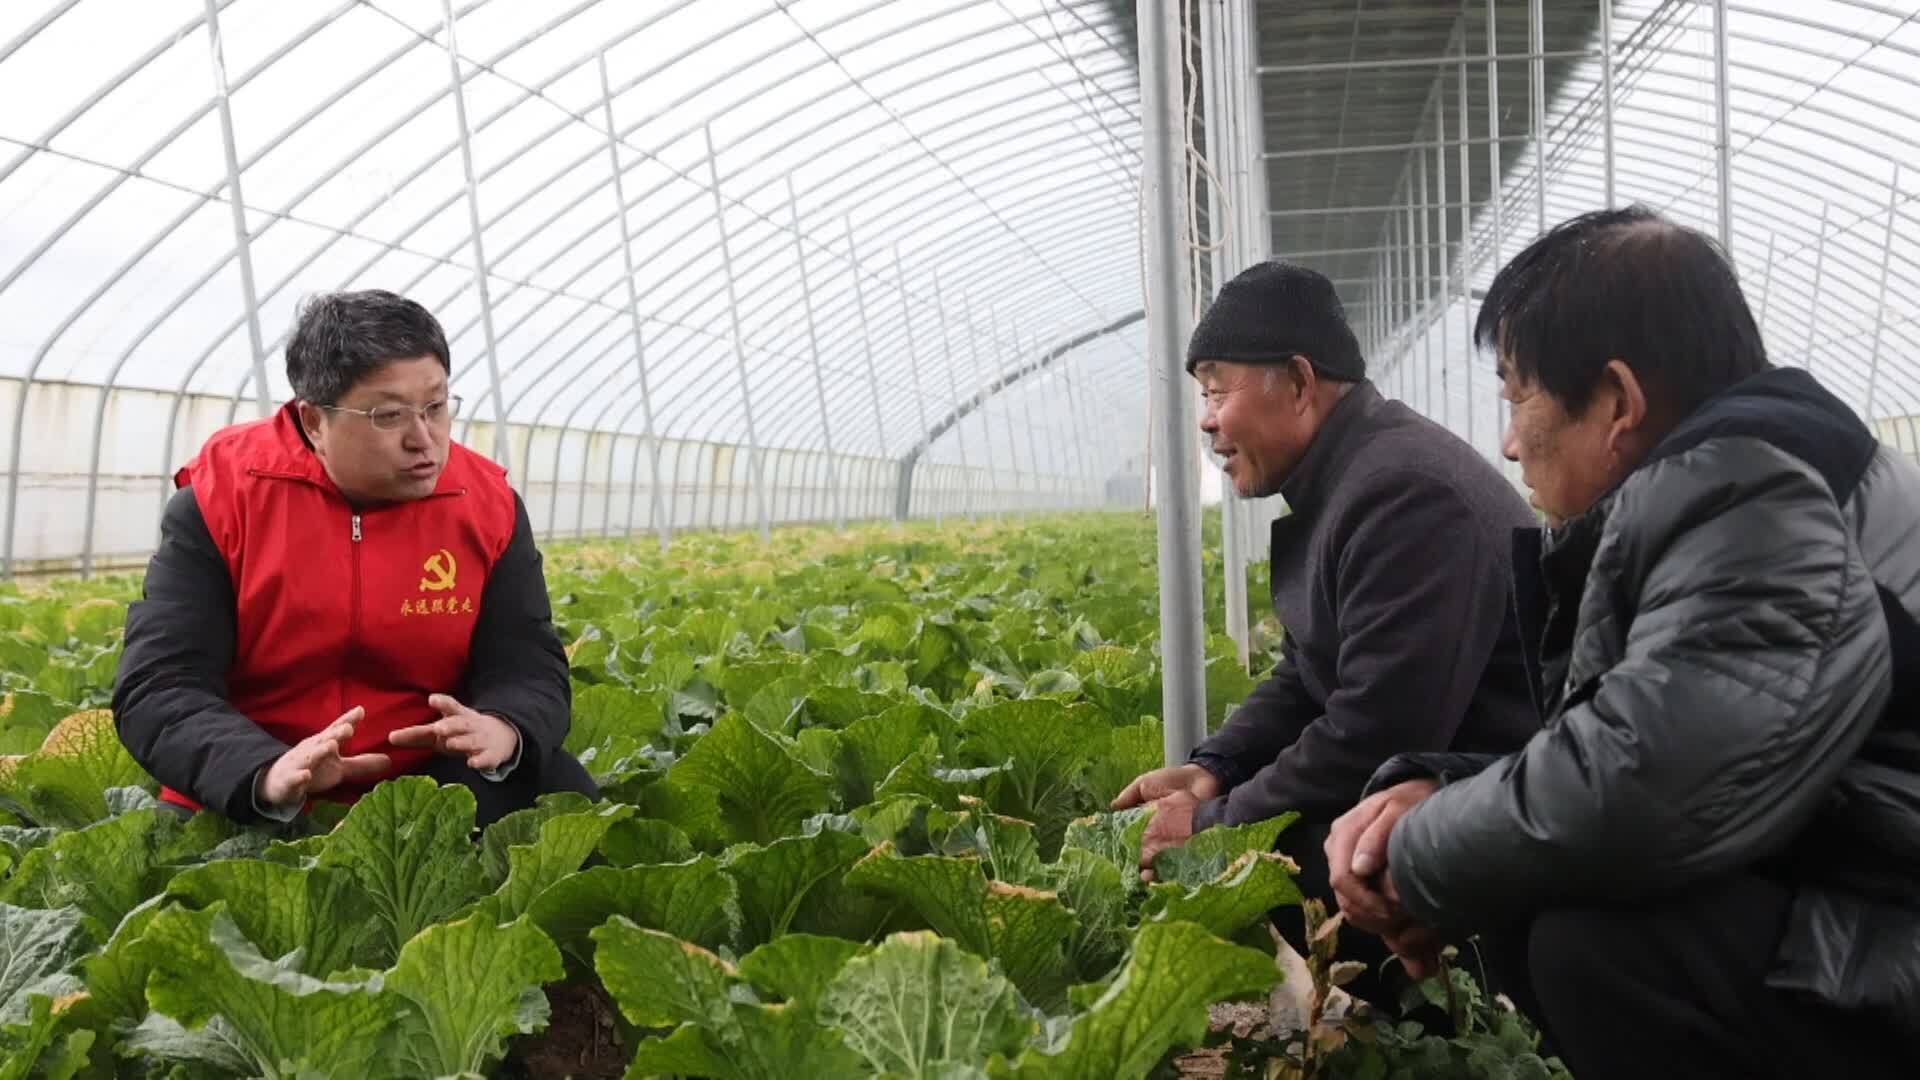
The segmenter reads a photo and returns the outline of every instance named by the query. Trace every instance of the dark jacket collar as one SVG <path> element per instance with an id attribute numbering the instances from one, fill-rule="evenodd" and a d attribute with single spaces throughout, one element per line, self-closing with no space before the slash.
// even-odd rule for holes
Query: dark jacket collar
<path id="1" fill-rule="evenodd" d="M 1820 471 L 1838 500 L 1845 503 L 1878 449 L 1878 441 L 1851 410 L 1801 368 L 1773 368 L 1747 378 L 1706 401 L 1663 438 L 1640 466 L 1601 496 L 1588 510 L 1554 528 L 1515 530 L 1514 601 L 1531 680 L 1538 687 L 1547 653 L 1566 642 L 1548 642 L 1550 625 L 1576 604 L 1621 485 L 1642 469 L 1721 437 L 1756 437 Z M 1554 705 L 1551 685 L 1535 699 L 1544 716 Z"/>
<path id="2" fill-rule="evenodd" d="M 1761 440 L 1819 470 L 1840 503 L 1847 501 L 1877 451 L 1878 441 L 1853 411 L 1801 368 L 1767 369 L 1734 384 L 1700 405 L 1663 438 L 1643 461 L 1579 515 L 1543 533 L 1542 548 L 1546 556 L 1566 547 L 1583 548 L 1597 542 L 1618 492 L 1633 476 L 1659 462 L 1682 454 L 1716 438 L 1745 437 Z"/>
<path id="3" fill-rule="evenodd" d="M 1682 453 L 1716 437 L 1747 437 L 1759 439 L 1798 459 L 1820 472 L 1839 501 L 1846 502 L 1877 451 L 1878 441 L 1856 414 L 1802 368 L 1772 368 L 1749 377 L 1704 402 L 1655 447 L 1646 464 Z"/>
<path id="4" fill-rule="evenodd" d="M 1337 487 L 1338 478 L 1354 457 L 1370 426 L 1366 421 L 1387 404 L 1372 383 L 1364 380 L 1358 383 L 1333 406 L 1299 462 L 1281 486 L 1280 492 L 1292 514 L 1308 513 L 1324 504 L 1328 493 Z"/>

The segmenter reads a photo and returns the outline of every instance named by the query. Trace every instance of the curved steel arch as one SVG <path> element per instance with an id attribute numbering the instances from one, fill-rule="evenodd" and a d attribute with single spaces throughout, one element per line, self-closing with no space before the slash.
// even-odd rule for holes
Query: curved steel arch
<path id="1" fill-rule="evenodd" d="M 900 421 L 917 403 L 884 392 L 907 382 L 898 343 L 925 332 L 925 296 L 911 296 L 895 308 L 884 301 L 921 285 L 883 270 L 877 252 L 854 249 L 854 214 L 867 241 L 941 254 L 948 286 L 971 297 L 965 312 L 947 314 L 965 349 L 947 360 L 968 370 L 959 395 L 982 398 L 981 383 L 1002 391 L 1016 380 L 1006 374 L 1006 336 L 986 325 L 1003 312 L 1030 332 L 1047 335 L 1126 308 L 1134 293 L 1128 259 L 1103 258 L 1091 245 L 1120 235 L 1132 224 L 1137 152 L 1124 138 L 1138 124 L 1124 100 L 1135 97 L 1131 67 L 1093 12 L 1107 12 L 1096 0 L 1029 8 L 962 0 L 923 17 L 967 17 L 941 40 L 885 57 L 891 27 L 863 20 L 886 5 L 875 0 L 839 12 L 803 15 L 784 8 L 749 14 L 683 42 L 665 61 L 631 72 L 588 104 L 610 111 L 630 89 L 656 95 L 661 85 L 679 85 L 682 116 L 772 87 L 708 62 L 695 81 L 656 78 L 680 59 L 740 54 L 736 43 L 783 20 L 794 29 L 748 51 L 769 58 L 783 54 L 819 78 L 821 91 L 763 116 L 719 152 L 733 179 L 721 183 L 722 211 L 749 259 L 795 245 L 792 258 L 817 279 L 798 297 L 791 281 L 758 281 L 765 299 L 744 331 L 756 357 L 779 357 L 755 376 L 755 399 L 812 390 L 817 404 L 768 412 L 768 447 L 792 448 L 775 462 L 815 503 L 786 512 L 817 515 L 822 472 L 837 489 L 837 468 L 868 449 L 884 458 L 902 439 Z M 635 288 L 633 270 L 608 273 L 613 247 L 592 244 L 612 220 L 595 200 L 622 176 L 638 178 L 642 196 L 610 202 L 623 219 L 656 210 L 619 242 L 626 252 L 670 252 L 677 225 L 672 185 L 683 182 L 694 201 L 707 189 L 674 146 L 677 139 L 649 114 L 593 139 L 593 154 L 615 154 L 613 167 L 573 190 L 579 163 L 565 151 L 581 132 L 607 130 L 552 90 L 582 64 L 692 5 L 686 0 L 623 24 L 580 50 L 580 60 L 562 61 L 519 83 L 494 65 L 548 32 L 563 35 L 572 18 L 608 9 L 586 1 L 539 18 L 487 58 L 459 58 L 454 82 L 502 81 L 506 93 L 469 129 L 472 136 L 509 122 L 521 140 L 479 162 L 478 181 L 488 210 L 479 233 L 519 233 L 507 247 L 493 250 L 488 281 L 503 285 L 488 308 L 510 313 L 499 341 L 504 419 L 520 415 L 555 439 L 555 466 L 564 469 L 576 428 L 625 435 L 638 408 L 665 404 L 647 442 L 705 434 L 732 422 L 728 408 L 700 409 L 695 381 L 673 378 L 684 364 L 714 353 L 706 326 L 713 305 L 700 283 L 653 275 L 639 300 L 616 301 L 616 290 Z M 409 85 L 377 129 L 317 147 L 319 169 L 273 209 L 249 201 L 243 210 L 266 221 L 247 238 L 256 246 L 273 239 L 278 256 L 260 304 L 281 304 L 321 265 L 351 269 L 346 282 L 401 266 L 417 287 L 443 293 L 454 337 L 471 332 L 462 315 L 475 284 L 450 282 L 459 266 L 459 240 L 416 242 L 441 227 L 460 190 L 438 190 L 438 177 L 460 140 L 394 147 L 394 136 L 447 100 L 452 87 L 421 82 L 422 93 Z M 235 254 L 212 245 L 201 259 L 202 239 L 187 229 L 199 208 L 218 200 L 223 183 L 185 193 L 187 210 L 135 248 L 43 342 L 47 353 L 134 273 L 152 274 L 154 251 L 178 238 L 192 249 L 185 280 L 136 306 L 133 338 L 117 343 L 94 402 L 92 461 L 88 464 L 88 520 L 96 508 L 108 404 L 125 380 L 146 383 L 147 344 L 183 330 L 182 314 L 204 303 Z M 373 5 L 370 9 L 412 34 L 287 118 L 264 142 L 250 142 L 242 179 L 316 117 L 332 117 L 357 82 L 429 55 L 449 27 L 425 18 L 420 28 Z M 395 168 L 415 206 L 418 221 L 390 221 L 379 202 L 340 201 L 338 183 L 361 157 L 376 153 Z M 799 152 L 851 157 L 845 168 L 794 195 L 784 216 L 763 207 L 761 193 L 780 178 L 760 164 Z M 173 388 L 167 416 L 167 455 L 171 455 L 183 403 L 205 379 L 225 381 L 230 343 L 247 321 L 243 316 L 219 327 Z M 106 165 L 105 196 L 132 182 L 168 184 L 140 174 L 140 166 L 177 146 L 210 106 L 182 99 L 180 129 L 151 143 L 130 168 Z M 265 52 L 233 86 L 236 93 L 299 46 L 301 22 L 271 28 Z M 0 50 L 0 64 L 78 4 L 60 0 Z M 826 380 L 865 388 L 873 407 L 826 401 Z M 995 68 L 1039 72 L 1031 97 L 995 79 Z M 837 216 L 847 228 L 847 244 L 831 244 L 805 227 Z M 657 348 L 617 329 L 622 314 L 664 337 Z M 1020 473 L 1020 445 L 988 457 L 997 473 Z M 712 255 L 711 245 L 683 258 L 682 278 L 697 279 Z M 682 445 L 672 468 L 677 477 L 713 452 Z M 970 126 L 970 116 L 1024 111 L 1012 124 Z M 126 71 L 141 71 L 174 46 L 158 41 Z M 1056 130 L 1069 143 L 1069 154 L 1044 155 L 1040 142 Z M 890 158 L 868 144 L 891 135 L 909 149 Z M 312 225 L 315 238 L 277 238 L 283 223 Z M 0 180 L 44 149 L 48 135 L 5 166 Z M 8 508 L 8 574 L 17 530 L 17 493 Z M 475 0 L 452 12 L 455 23 L 493 0 Z M 35 389 L 38 363 L 21 386 L 21 408 Z M 10 466 L 14 493 L 26 463 L 17 451 Z M 935 379 L 915 394 L 947 400 Z M 270 347 L 255 341 L 252 353 L 273 352 L 285 341 L 281 330 Z M 810 326 L 812 345 L 792 346 L 802 324 Z M 666 376 L 658 393 L 640 385 L 650 374 Z M 80 111 L 105 97 L 113 81 L 104 81 Z M 960 213 L 928 213 L 943 200 L 964 208 Z M 36 235 L 48 253 L 66 235 Z M 82 537 L 90 558 L 95 531 L 89 520 Z M 1012 270 L 986 266 L 984 259 L 1013 259 Z M 354 8 L 342 3 L 308 28 Z M 1029 469 L 1040 467 L 1029 429 Z M 43 262 L 37 255 L 14 269 L 21 274 Z M 981 335 L 990 340 L 986 357 L 974 356 Z M 734 83 L 746 90 L 710 94 L 710 89 Z M 552 124 L 530 109 L 559 112 Z M 571 236 L 550 250 L 554 230 Z M 850 479 L 840 504 L 857 496 Z M 181 367 L 158 369 L 166 381 Z M 321 210 L 314 196 L 336 200 Z M 512 193 L 489 200 L 489 188 Z M 894 94 L 915 94 L 910 107 Z M 179 35 L 203 25 L 193 18 Z"/>
<path id="2" fill-rule="evenodd" d="M 1912 6 L 1828 3 L 1820 11 L 1725 4 L 1726 10 L 1751 17 L 1751 30 L 1732 25 L 1725 54 L 1687 51 L 1675 39 L 1696 9 L 1663 5 L 1651 14 L 1677 14 L 1660 48 L 1640 58 L 1642 71 L 1656 71 L 1664 89 L 1690 84 L 1710 93 L 1715 81 L 1677 61 L 1710 62 L 1724 55 L 1732 93 L 1732 218 L 1728 232 L 1750 294 L 1761 283 L 1757 311 L 1778 355 L 1810 347 L 1838 392 L 1864 403 L 1865 415 L 1878 422 L 1885 407 L 1910 408 L 1916 382 L 1915 365 L 1890 362 L 1887 354 L 1912 341 L 1912 318 L 1889 318 L 1885 296 L 1914 282 L 1915 255 L 1892 240 L 1913 196 L 1890 184 L 1887 173 L 1913 164 L 1920 141 L 1920 118 L 1914 110 L 1847 85 L 1846 74 L 1855 69 L 1911 83 L 1912 76 L 1880 57 L 1910 59 L 1920 52 L 1896 35 L 1920 15 Z M 1614 159 L 1624 165 L 1620 186 L 1646 192 L 1669 207 L 1709 219 L 1721 203 L 1709 186 L 1717 176 L 1714 158 L 1686 144 L 1691 133 L 1711 129 L 1714 121 L 1661 106 L 1671 98 L 1641 89 L 1559 115 L 1555 128 L 1576 134 L 1533 149 L 1537 161 L 1544 157 L 1550 197 L 1585 199 L 1612 186 Z M 1492 242 L 1530 234 L 1530 216 L 1523 201 L 1536 190 L 1531 179 L 1498 192 L 1503 214 L 1480 214 L 1467 244 L 1443 263 L 1454 280 L 1490 266 Z M 1789 60 L 1749 60 L 1739 50 L 1763 47 L 1828 63 L 1812 74 Z M 1815 28 L 1848 40 L 1853 47 L 1810 48 L 1790 36 L 1793 27 Z M 1434 295 L 1415 316 L 1425 326 L 1466 295 L 1464 286 Z M 1598 122 L 1624 136 L 1601 170 L 1591 153 Z M 1389 370 L 1422 361 L 1409 350 L 1421 336 L 1396 330 Z M 1872 26 L 1849 27 L 1836 9 L 1889 16 Z M 1362 305 L 1374 321 L 1386 296 L 1372 289 Z M 1825 276 L 1807 267 L 1808 250 L 1824 251 Z M 1586 104 L 1603 93 L 1596 78 L 1580 87 Z M 1859 156 L 1823 154 L 1822 147 L 1846 147 Z M 1500 216 L 1522 224 L 1497 236 Z M 1630 101 L 1632 116 L 1612 116 L 1620 101 Z M 1821 203 L 1834 205 L 1830 220 L 1819 222 Z M 1404 289 L 1395 267 L 1394 304 Z M 1868 116 L 1848 106 L 1871 107 Z"/>
<path id="3" fill-rule="evenodd" d="M 699 229 L 705 227 L 699 223 L 689 224 L 687 229 L 681 236 L 669 242 L 669 246 L 678 246 L 679 240 Z M 702 197 L 698 191 L 689 194 L 683 205 L 688 204 Z M 676 296 L 667 298 L 666 303 L 671 303 L 679 298 Z M 457 337 L 463 331 L 456 331 L 453 336 Z M 670 179 L 662 181 L 663 185 L 672 181 Z M 703 252 L 696 252 L 694 258 Z M 511 212 L 511 208 L 501 213 Z M 740 198 L 736 198 L 736 203 L 740 202 Z M 503 338 L 508 335 L 502 334 Z M 643 194 L 642 198 L 647 197 Z M 663 217 L 667 215 L 660 215 Z"/>
<path id="4" fill-rule="evenodd" d="M 672 246 L 680 246 L 679 241 L 696 230 L 710 227 L 710 223 L 695 222 L 688 227 L 687 231 L 674 241 Z M 689 285 L 679 293 L 668 296 L 662 303 L 670 305 L 679 301 L 693 287 Z M 659 404 L 662 411 L 670 409 L 677 395 L 669 394 L 667 398 L 662 400 Z M 664 352 L 657 357 L 658 362 L 662 364 L 670 363 L 675 357 L 674 352 Z M 761 243 L 777 243 L 777 238 L 766 238 Z M 681 264 L 683 270 L 698 254 L 689 257 L 689 262 Z M 668 424 L 662 433 L 671 434 L 671 424 Z M 717 296 L 720 290 L 716 285 L 712 292 Z M 508 334 L 502 334 L 504 339 Z M 590 298 L 596 300 L 602 298 Z"/>

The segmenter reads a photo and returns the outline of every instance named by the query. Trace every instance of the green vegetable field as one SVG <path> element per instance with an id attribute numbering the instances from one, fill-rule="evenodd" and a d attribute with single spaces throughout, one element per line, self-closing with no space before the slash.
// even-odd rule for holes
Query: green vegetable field
<path id="1" fill-rule="evenodd" d="M 1286 821 L 1209 832 L 1160 858 L 1150 886 L 1134 872 L 1145 811 L 1104 811 L 1126 781 L 1161 762 L 1152 522 L 1132 515 L 983 524 L 782 532 L 768 549 L 748 537 L 685 536 L 664 557 L 646 543 L 550 547 L 547 576 L 576 682 L 573 749 L 609 798 L 552 797 L 472 838 L 472 794 L 416 777 L 385 784 L 355 806 L 272 832 L 239 828 L 206 814 L 184 823 L 154 804 L 155 786 L 119 747 L 107 706 L 130 579 L 0 591 L 0 1077 L 299 1077 L 589 1076 L 1025 1078 L 1177 1076 L 1176 1056 L 1208 1039 L 1209 1005 L 1231 999 L 1262 1002 L 1279 976 L 1265 913 L 1300 898 L 1272 841 Z M 1407 1029 L 1372 1029 L 1324 1064 L 1335 1075 L 1547 1075 L 1520 1025 L 1477 1002 L 1465 1036 L 1445 1044 Z M 1217 632 L 1207 646 L 1211 725 L 1255 685 Z M 1251 1076 L 1292 1066 L 1240 1039 Z M 1257 632 L 1263 655 L 1278 634 L 1269 619 Z"/>

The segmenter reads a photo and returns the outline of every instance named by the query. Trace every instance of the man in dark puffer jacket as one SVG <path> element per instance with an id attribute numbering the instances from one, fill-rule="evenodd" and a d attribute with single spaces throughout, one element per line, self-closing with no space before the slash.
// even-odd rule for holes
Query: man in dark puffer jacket
<path id="1" fill-rule="evenodd" d="M 1854 414 L 1803 370 L 1772 368 L 1730 266 L 1707 238 L 1639 208 L 1584 215 L 1543 236 L 1494 279 L 1475 334 L 1496 349 L 1513 420 L 1505 443 L 1551 527 L 1521 534 L 1515 595 L 1545 729 L 1512 756 L 1407 754 L 1386 763 L 1326 843 L 1335 888 L 1351 923 L 1381 934 L 1414 970 L 1430 969 L 1442 937 L 1477 931 L 1496 975 L 1582 1080 L 1646 1076 L 1913 1076 L 1920 1065 L 1920 468 L 1877 442 Z"/>

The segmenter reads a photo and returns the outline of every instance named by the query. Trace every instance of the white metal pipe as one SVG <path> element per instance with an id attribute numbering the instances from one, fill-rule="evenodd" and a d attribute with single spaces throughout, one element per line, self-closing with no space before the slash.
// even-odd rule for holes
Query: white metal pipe
<path id="1" fill-rule="evenodd" d="M 1451 301 L 1451 277 L 1449 263 L 1449 232 L 1446 209 L 1441 208 L 1434 215 L 1437 237 L 1438 306 L 1433 324 L 1440 337 L 1440 422 L 1451 430 L 1450 394 L 1448 390 L 1450 361 L 1450 347 L 1446 314 Z M 1436 152 L 1437 201 L 1444 206 L 1448 196 L 1446 155 L 1443 149 Z M 1446 109 L 1442 102 L 1436 101 L 1436 122 L 1444 142 Z"/>
<path id="2" fill-rule="evenodd" d="M 1190 285 L 1181 234 L 1186 128 L 1182 115 L 1182 60 L 1185 47 L 1178 4 L 1166 0 L 1139 0 L 1137 16 L 1143 111 L 1143 183 L 1148 269 L 1146 276 L 1149 353 L 1156 358 L 1154 377 L 1160 403 L 1155 441 L 1160 496 L 1158 509 L 1160 609 L 1163 683 L 1164 752 L 1168 764 L 1184 761 L 1206 732 L 1203 611 L 1200 587 L 1199 524 L 1194 486 L 1195 422 L 1190 384 L 1183 367 Z"/>
<path id="3" fill-rule="evenodd" d="M 1326 157 L 1335 157 L 1369 153 L 1389 153 L 1404 154 L 1410 151 L 1432 149 L 1443 144 L 1431 139 L 1415 139 L 1398 142 L 1331 147 L 1283 151 L 1263 151 L 1259 156 L 1265 160 L 1291 160 Z M 1528 136 L 1504 136 L 1498 139 L 1484 137 L 1473 140 L 1474 145 L 1487 144 L 1492 145 L 1500 143 L 1525 144 L 1530 140 Z"/>
<path id="4" fill-rule="evenodd" d="M 633 239 L 627 213 L 623 174 L 618 155 L 618 144 L 605 51 L 596 54 L 602 92 L 603 117 L 607 135 L 607 149 L 617 216 L 620 228 L 623 276 L 635 355 L 635 367 L 643 425 L 643 438 L 649 456 L 651 513 L 660 548 L 663 553 L 670 548 L 673 527 L 664 512 L 661 485 L 660 454 L 648 377 L 643 327 L 636 282 L 636 269 L 632 254 Z M 630 499 L 629 532 L 631 524 L 631 503 Z"/>
<path id="5" fill-rule="evenodd" d="M 1232 157 L 1246 158 L 1248 146 L 1228 144 L 1229 118 L 1222 113 L 1237 96 L 1223 90 L 1222 82 L 1232 78 L 1221 36 L 1223 20 L 1216 12 L 1221 0 L 1203 0 L 1199 3 L 1203 122 L 1207 155 L 1216 177 L 1224 177 L 1232 172 L 1225 163 Z M 1239 519 L 1244 509 L 1226 473 L 1221 469 L 1220 527 L 1222 532 L 1226 634 L 1234 641 L 1243 672 L 1248 667 L 1249 655 L 1245 553 Z M 1266 208 L 1241 203 L 1244 192 L 1235 190 L 1228 199 L 1221 186 L 1208 187 L 1211 296 L 1215 296 L 1231 275 L 1244 266 L 1244 233 Z"/>
<path id="6" fill-rule="evenodd" d="M 827 485 L 832 507 L 833 525 L 836 531 L 844 531 L 845 517 L 832 437 L 830 413 L 828 407 L 810 281 L 803 247 L 800 242 L 801 229 L 797 206 L 797 198 L 789 176 L 787 181 L 788 197 L 796 262 L 798 269 L 810 352 L 813 362 L 814 380 L 826 461 Z"/>
<path id="7" fill-rule="evenodd" d="M 1728 258 L 1732 257 L 1733 230 L 1732 225 L 1732 159 L 1728 73 L 1727 16 L 1725 0 L 1714 0 L 1713 13 L 1714 49 L 1716 178 L 1718 187 L 1718 239 Z"/>
<path id="8" fill-rule="evenodd" d="M 1460 243 L 1459 256 L 1463 341 L 1463 390 L 1466 406 L 1465 436 L 1470 446 L 1475 440 L 1474 418 L 1477 404 L 1473 376 L 1476 358 L 1472 337 L 1473 312 L 1471 298 L 1472 265 L 1470 259 L 1472 243 L 1472 218 L 1471 154 L 1469 145 L 1471 117 L 1468 66 L 1463 60 L 1458 67 L 1458 124 L 1460 141 L 1458 151 L 1460 179 L 1459 227 Z M 1465 28 L 1463 8 L 1462 39 L 1464 48 Z"/>
<path id="9" fill-rule="evenodd" d="M 744 413 L 749 470 L 755 494 L 755 505 L 762 542 L 770 541 L 770 531 L 764 467 L 758 447 L 745 351 L 745 344 L 740 325 L 738 292 L 731 251 L 731 242 L 724 215 L 725 208 L 711 127 L 707 125 L 704 130 L 711 191 L 713 196 L 715 219 L 723 261 L 732 343 Z"/>
<path id="10" fill-rule="evenodd" d="M 1804 356 L 1805 367 L 1811 374 L 1814 366 L 1823 283 L 1825 254 L 1826 250 L 1830 204 L 1822 201 L 1819 230 L 1817 238 L 1811 300 L 1808 306 L 1808 325 Z"/>
<path id="11" fill-rule="evenodd" d="M 1419 247 L 1419 261 L 1417 277 L 1417 304 L 1413 329 L 1419 338 L 1421 361 L 1425 369 L 1422 380 L 1428 415 L 1437 419 L 1439 415 L 1434 402 L 1434 373 L 1432 336 L 1427 329 L 1427 317 L 1432 305 L 1432 257 L 1434 249 L 1430 246 L 1428 202 L 1431 196 L 1427 154 L 1423 151 L 1415 155 L 1415 169 L 1418 187 L 1417 240 Z"/>
<path id="12" fill-rule="evenodd" d="M 1767 311 L 1774 271 L 1774 260 L 1776 233 L 1769 230 L 1768 237 L 1767 252 L 1757 314 L 1759 325 L 1764 339 Z"/>
<path id="13" fill-rule="evenodd" d="M 948 378 L 950 398 L 957 413 L 962 404 L 955 368 L 955 361 L 951 341 L 951 325 L 948 317 L 939 273 L 935 271 L 932 278 L 943 363 Z M 976 521 L 976 502 L 973 479 L 973 470 L 969 463 L 964 428 L 964 417 L 958 416 L 952 428 L 959 454 L 962 479 L 961 499 L 969 524 Z"/>
<path id="14" fill-rule="evenodd" d="M 1613 0 L 1598 0 L 1602 67 L 1602 81 L 1604 204 L 1608 209 L 1616 203 L 1616 179 L 1614 105 L 1614 56 L 1612 22 Z"/>
<path id="15" fill-rule="evenodd" d="M 1261 66 L 1258 71 L 1262 75 L 1273 75 L 1357 72 L 1422 67 L 1446 67 L 1455 61 L 1450 57 L 1415 57 L 1388 60 L 1344 61 L 1308 64 Z M 1592 58 L 1596 52 L 1588 49 L 1544 51 L 1537 47 L 1525 54 L 1505 54 L 1500 58 L 1511 60 L 1525 59 L 1536 60 L 1572 60 Z M 1490 58 L 1485 55 L 1464 57 L 1465 60 L 1475 62 Z"/>
<path id="16" fill-rule="evenodd" d="M 235 239 L 235 250 L 239 265 L 248 334 L 260 416 L 265 417 L 272 409 L 264 362 L 265 354 L 259 320 L 259 310 L 236 144 L 217 0 L 206 0 L 205 6 L 218 115 L 221 123 L 223 151 L 228 180 L 229 203 Z"/>
<path id="17" fill-rule="evenodd" d="M 872 399 L 877 448 L 880 456 L 885 457 L 886 445 L 884 413 L 880 396 L 880 384 L 873 351 L 869 318 L 861 279 L 862 269 L 858 259 L 851 218 L 847 216 L 842 218 L 847 241 L 849 269 L 855 301 L 859 332 L 867 379 Z"/>
<path id="18" fill-rule="evenodd" d="M 504 468 L 511 468 L 511 449 L 503 400 L 486 260 L 478 198 L 478 185 L 473 163 L 471 140 L 458 47 L 453 0 L 443 0 L 446 45 L 451 81 L 451 90 L 458 126 L 470 230 L 470 243 L 474 261 L 474 277 L 483 325 L 487 366 L 495 410 L 494 458 Z"/>
<path id="19" fill-rule="evenodd" d="M 1003 517 L 999 487 L 999 475 L 995 459 L 994 445 L 988 409 L 993 398 L 994 382 L 990 372 L 983 378 L 983 364 L 978 346 L 978 334 L 970 295 L 962 291 L 960 298 L 960 315 L 969 356 L 969 381 L 978 381 L 982 388 L 978 393 L 976 413 L 980 418 L 986 463 L 985 486 L 991 510 L 997 520 Z M 1011 457 L 1011 429 L 1009 425 L 1008 452 Z"/>
<path id="20" fill-rule="evenodd" d="M 1496 273 L 1503 264 L 1504 222 L 1503 173 L 1500 150 L 1500 139 L 1498 44 L 1496 0 L 1486 0 L 1487 77 L 1487 96 L 1488 136 L 1486 140 L 1489 159 L 1489 199 L 1492 205 L 1493 234 L 1491 240 L 1491 266 Z M 1505 431 L 1505 395 L 1495 394 L 1495 446 L 1499 446 Z"/>
<path id="21" fill-rule="evenodd" d="M 902 326 L 905 334 L 912 389 L 922 439 L 930 434 L 927 419 L 925 398 L 921 382 L 917 346 L 913 330 L 913 311 L 904 275 L 903 262 L 897 243 L 893 249 L 895 282 L 900 296 Z M 924 500 L 932 504 L 936 526 L 940 525 L 943 517 L 941 501 L 936 498 Z M 901 503 L 903 517 L 911 517 L 911 489 L 907 488 Z M 932 473 L 929 445 L 927 454 L 922 456 L 929 466 L 928 473 Z M 902 483 L 910 483 L 910 475 L 902 471 Z"/>
<path id="22" fill-rule="evenodd" d="M 1539 54 L 1544 46 L 1544 0 L 1529 0 L 1530 74 L 1530 111 L 1531 137 L 1536 165 L 1536 204 L 1538 233 L 1545 233 L 1547 229 L 1546 184 L 1547 147 L 1545 141 L 1545 112 L 1547 107 L 1545 85 L 1545 58 Z"/>
<path id="23" fill-rule="evenodd" d="M 1867 392 L 1865 400 L 1864 418 L 1869 426 L 1873 426 L 1880 366 L 1882 338 L 1885 320 L 1889 274 L 1896 221 L 1899 214 L 1901 164 L 1896 162 L 1888 191 L 1887 222 L 1883 236 L 1881 264 L 1875 308 Z"/>

